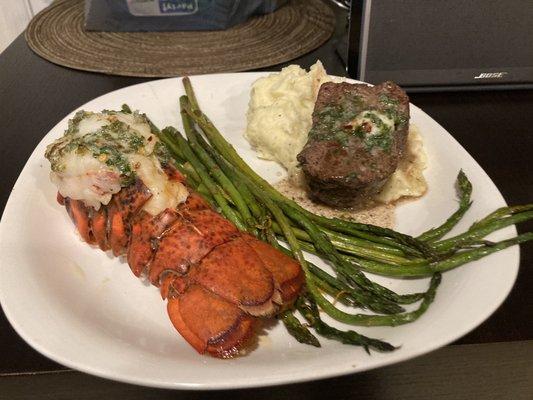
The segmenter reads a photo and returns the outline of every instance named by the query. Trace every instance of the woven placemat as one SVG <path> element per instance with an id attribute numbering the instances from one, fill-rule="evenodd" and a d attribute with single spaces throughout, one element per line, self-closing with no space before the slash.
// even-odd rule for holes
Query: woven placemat
<path id="1" fill-rule="evenodd" d="M 318 47 L 330 37 L 334 29 L 335 19 L 332 10 L 320 0 L 293 0 L 273 13 L 251 18 L 246 22 L 224 31 L 134 32 L 94 32 L 84 30 L 84 2 L 80 0 L 58 0 L 34 17 L 26 30 L 25 37 L 31 49 L 42 57 L 56 64 L 78 69 L 116 75 L 147 77 L 162 77 L 223 72 L 235 72 L 275 65 L 298 57 Z"/>

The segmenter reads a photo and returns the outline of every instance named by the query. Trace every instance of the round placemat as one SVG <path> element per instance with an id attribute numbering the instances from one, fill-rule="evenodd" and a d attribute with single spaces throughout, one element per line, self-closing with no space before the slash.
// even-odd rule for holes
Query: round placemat
<path id="1" fill-rule="evenodd" d="M 220 72 L 235 72 L 275 65 L 298 57 L 318 47 L 330 37 L 334 29 L 335 19 L 332 10 L 320 0 L 291 0 L 284 6 L 272 13 L 252 18 L 244 23 L 226 30 L 218 31 L 136 32 L 97 32 L 84 30 L 84 2 L 80 0 L 59 0 L 35 16 L 28 26 L 25 36 L 30 48 L 40 56 L 56 64 L 78 69 L 116 75 L 147 77 L 162 77 Z"/>

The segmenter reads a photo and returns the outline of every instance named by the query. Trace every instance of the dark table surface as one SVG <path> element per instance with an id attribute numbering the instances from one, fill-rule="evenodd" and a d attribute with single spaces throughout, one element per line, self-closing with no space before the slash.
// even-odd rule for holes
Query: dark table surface
<path id="1" fill-rule="evenodd" d="M 26 344 L 10 326 L 0 311 L 0 399 L 110 399 L 119 397 L 127 399 L 184 398 L 283 398 L 300 397 L 304 398 L 433 399 L 533 399 L 533 245 L 525 245 L 521 250 L 519 277 L 513 290 L 502 306 L 483 324 L 456 342 L 428 355 L 396 365 L 359 374 L 308 383 L 265 388 L 205 393 L 144 388 L 105 380 L 67 369 L 42 356 Z M 14 183 L 35 146 L 48 131 L 68 113 L 91 99 L 116 89 L 143 82 L 148 79 L 108 76 L 72 70 L 51 64 L 32 53 L 21 35 L 0 56 L 0 211 L 4 208 Z M 450 132 L 478 162 L 494 181 L 509 204 L 523 204 L 533 201 L 533 90 L 516 90 L 510 91 L 460 92 L 411 94 L 411 101 L 423 109 Z M 291 62 L 308 67 L 320 58 L 330 74 L 345 75 L 344 66 L 335 51 L 336 40 L 344 33 L 345 15 L 337 10 L 338 26 L 333 38 L 315 51 Z M 519 232 L 533 231 L 533 223 L 526 223 L 519 227 Z M 288 63 L 268 69 L 278 70 Z"/>

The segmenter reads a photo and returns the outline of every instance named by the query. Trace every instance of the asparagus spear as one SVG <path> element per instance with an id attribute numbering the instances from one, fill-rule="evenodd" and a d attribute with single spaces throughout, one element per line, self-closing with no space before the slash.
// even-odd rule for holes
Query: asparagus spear
<path id="1" fill-rule="evenodd" d="M 457 184 L 459 195 L 459 209 L 454 213 L 440 226 L 429 230 L 419 236 L 418 239 L 423 241 L 432 242 L 441 238 L 455 226 L 468 210 L 472 204 L 471 200 L 472 186 L 470 182 L 462 170 L 460 170 L 457 179 Z"/>
<path id="2" fill-rule="evenodd" d="M 362 270 L 376 274 L 392 277 L 403 278 L 420 278 L 429 276 L 435 272 L 444 272 L 473 261 L 478 260 L 488 255 L 505 249 L 509 247 L 533 240 L 533 233 L 529 232 L 517 236 L 513 238 L 486 245 L 470 250 L 455 253 L 442 260 L 423 266 L 406 266 L 396 267 L 381 263 L 363 260 L 358 260 L 358 265 Z M 350 260 L 349 256 L 345 259 Z"/>
<path id="3" fill-rule="evenodd" d="M 315 225 L 300 212 L 284 204 L 279 205 L 292 220 L 301 225 L 312 238 L 315 246 L 321 256 L 325 257 L 330 260 L 338 272 L 344 279 L 348 283 L 354 282 L 361 288 L 370 292 L 382 299 L 390 299 L 394 294 L 396 299 L 401 298 L 390 290 L 372 282 L 359 271 L 353 267 L 358 261 L 347 262 L 345 258 L 340 255 L 325 235 L 318 230 Z"/>
<path id="4" fill-rule="evenodd" d="M 481 220 L 474 223 L 470 228 L 470 230 L 475 228 L 479 228 L 491 222 L 493 222 L 507 216 L 512 215 L 523 212 L 533 210 L 533 204 L 525 204 L 527 205 L 522 205 L 507 207 L 503 207 L 491 213 L 485 217 Z"/>
<path id="5" fill-rule="evenodd" d="M 190 104 L 191 109 L 194 111 L 199 110 L 199 108 L 196 96 L 191 84 L 190 79 L 188 76 L 182 78 L 182 83 L 184 87 L 185 92 Z"/>
<path id="6" fill-rule="evenodd" d="M 362 346 L 369 355 L 370 353 L 370 348 L 384 352 L 389 352 L 395 350 L 395 347 L 388 343 L 380 340 L 367 337 L 352 330 L 346 331 L 342 331 L 328 325 L 323 322 L 320 317 L 317 306 L 313 299 L 309 296 L 303 295 L 297 300 L 297 307 L 300 312 L 309 323 L 320 335 L 330 339 L 337 340 L 344 344 L 357 345 Z"/>
<path id="7" fill-rule="evenodd" d="M 321 347 L 320 343 L 316 337 L 294 316 L 291 310 L 285 310 L 279 317 L 284 324 L 288 332 L 299 342 L 304 344 L 308 344 L 317 347 Z"/>
<path id="8" fill-rule="evenodd" d="M 331 303 L 321 296 L 317 297 L 313 292 L 313 297 L 322 310 L 335 319 L 348 324 L 366 326 L 396 326 L 412 322 L 419 318 L 428 308 L 435 298 L 436 291 L 441 281 L 441 275 L 437 273 L 432 277 L 428 291 L 424 294 L 423 301 L 416 310 L 409 312 L 397 314 L 387 315 L 350 314 L 335 308 Z"/>
<path id="9" fill-rule="evenodd" d="M 314 275 L 316 286 L 322 289 L 326 286 L 325 292 L 337 300 L 339 295 L 341 295 L 345 298 L 352 301 L 356 306 L 363 308 L 367 308 L 375 312 L 385 314 L 396 314 L 405 311 L 403 308 L 396 304 L 393 300 L 385 299 L 376 300 L 372 297 L 368 296 L 364 291 L 354 289 L 341 280 L 337 279 L 315 265 L 308 262 L 309 271 Z M 330 288 L 334 290 L 327 290 Z"/>
<path id="10" fill-rule="evenodd" d="M 203 182 L 206 186 L 221 209 L 222 213 L 240 230 L 246 231 L 246 226 L 242 221 L 240 217 L 229 205 L 227 201 L 209 175 L 207 170 L 196 156 L 185 139 L 181 135 L 178 131 L 171 127 L 166 127 L 162 132 L 164 138 L 168 141 L 170 137 L 174 138 L 175 142 L 179 144 L 181 152 L 194 167 L 202 179 Z"/>
<path id="11" fill-rule="evenodd" d="M 481 224 L 475 226 L 462 234 L 456 236 L 433 244 L 434 247 L 440 254 L 454 252 L 462 247 L 467 246 L 483 238 L 493 232 L 508 226 L 523 222 L 533 219 L 533 211 L 525 211 L 502 218 L 489 220 Z"/>
<path id="12" fill-rule="evenodd" d="M 405 257 L 399 256 L 388 251 L 384 251 L 373 245 L 368 246 L 367 242 L 356 238 L 356 241 L 345 241 L 337 240 L 335 235 L 329 235 L 329 232 L 322 230 L 326 235 L 328 239 L 334 247 L 338 251 L 367 259 L 378 261 L 394 265 L 417 265 L 428 261 L 422 258 L 413 258 L 409 259 Z M 297 228 L 293 228 L 296 237 L 301 240 L 309 243 L 313 243 L 313 240 L 306 231 Z M 273 229 L 275 233 L 281 233 L 279 226 L 277 224 L 273 224 Z M 354 243 L 360 243 L 365 245 L 363 246 L 359 245 Z"/>
<path id="13" fill-rule="evenodd" d="M 527 242 L 533 240 L 533 232 L 529 232 L 516 236 L 516 237 L 487 245 L 471 250 L 457 253 L 441 261 L 435 263 L 431 266 L 431 270 L 443 272 L 472 261 L 474 261 L 511 246 Z"/>
<path id="14" fill-rule="evenodd" d="M 212 159 L 216 161 L 218 165 L 235 186 L 238 190 L 239 194 L 241 195 L 256 219 L 260 219 L 261 220 L 265 218 L 265 212 L 264 208 L 260 206 L 246 185 L 239 179 L 235 175 L 231 169 L 227 166 L 226 162 L 220 162 L 218 155 L 212 148 L 196 130 L 189 121 L 189 123 L 185 129 L 188 136 L 189 135 L 194 136 L 196 142 L 200 144 L 203 149 L 210 155 Z M 182 117 L 189 119 L 187 114 L 182 112 Z"/>
<path id="15" fill-rule="evenodd" d="M 213 176 L 229 195 L 240 213 L 242 218 L 249 228 L 253 230 L 255 223 L 250 211 L 246 203 L 233 184 L 223 172 L 220 168 L 211 158 L 200 145 L 197 141 L 192 129 L 189 119 L 186 114 L 182 110 L 182 120 L 185 132 L 189 140 L 189 144 L 192 150 L 205 166 L 211 175 Z M 188 100 L 184 95 L 180 99 L 180 105 L 182 108 L 188 104 Z"/>

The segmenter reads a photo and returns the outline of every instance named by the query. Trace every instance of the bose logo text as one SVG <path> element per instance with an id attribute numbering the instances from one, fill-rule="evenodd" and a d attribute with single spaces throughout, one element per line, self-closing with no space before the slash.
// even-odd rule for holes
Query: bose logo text
<path id="1" fill-rule="evenodd" d="M 497 79 L 502 78 L 509 73 L 505 72 L 492 72 L 490 73 L 481 73 L 477 76 L 474 76 L 474 79 Z"/>

